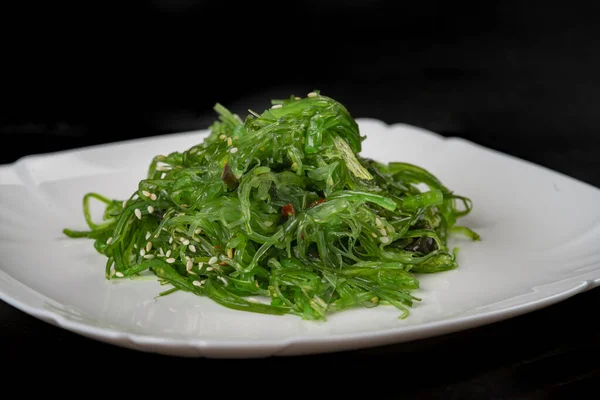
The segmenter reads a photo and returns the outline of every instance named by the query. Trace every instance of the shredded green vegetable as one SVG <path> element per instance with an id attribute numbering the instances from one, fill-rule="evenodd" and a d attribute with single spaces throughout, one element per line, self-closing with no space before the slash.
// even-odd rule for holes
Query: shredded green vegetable
<path id="1" fill-rule="evenodd" d="M 243 120 L 218 103 L 214 108 L 218 116 L 203 141 L 185 151 L 156 156 L 151 163 L 146 177 L 126 201 L 110 199 L 96 193 L 88 193 L 83 200 L 83 210 L 89 231 L 63 230 L 68 237 L 93 239 L 96 251 L 106 256 L 106 278 L 111 279 L 133 277 L 147 271 L 156 275 L 161 283 L 172 286 L 161 295 L 180 290 L 207 297 L 222 305 L 233 309 L 270 314 L 293 314 L 308 320 L 325 320 L 330 313 L 354 307 L 371 307 L 382 304 L 397 306 L 403 319 L 418 298 L 412 294 L 419 288 L 418 274 L 445 271 L 458 267 L 454 252 L 448 249 L 447 241 L 450 233 L 458 233 L 479 241 L 479 236 L 467 227 L 456 225 L 458 219 L 472 211 L 471 199 L 453 193 L 429 172 L 417 166 L 400 162 L 385 164 L 360 156 L 362 140 L 358 125 L 342 104 L 315 91 L 305 97 L 271 101 L 274 106 L 259 114 L 253 111 Z M 92 222 L 89 203 L 93 198 L 106 204 L 101 223 Z"/>

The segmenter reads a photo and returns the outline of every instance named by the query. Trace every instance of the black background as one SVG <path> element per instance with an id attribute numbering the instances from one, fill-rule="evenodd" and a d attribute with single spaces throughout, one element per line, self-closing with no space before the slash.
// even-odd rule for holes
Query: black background
<path id="1" fill-rule="evenodd" d="M 176 0 L 156 0 L 116 5 L 89 3 L 5 6 L 1 14 L 3 44 L 0 125 L 0 163 L 10 163 L 25 155 L 208 127 L 213 118 L 212 107 L 217 101 L 243 115 L 249 107 L 258 110 L 268 107 L 270 99 L 317 90 L 344 103 L 354 117 L 376 117 L 388 123 L 403 122 L 426 128 L 447 136 L 458 136 L 564 173 L 595 186 L 600 186 L 598 130 L 600 126 L 600 7 L 528 2 L 481 3 L 364 1 L 249 2 Z M 320 365 L 318 371 L 328 376 L 341 369 L 354 376 L 371 376 L 390 365 L 398 375 L 387 387 L 423 398 L 543 398 L 576 393 L 594 385 L 600 376 L 600 332 L 591 319 L 600 305 L 600 295 L 593 290 L 542 310 L 485 327 L 401 345 L 318 356 L 237 361 L 182 359 L 140 353 L 95 342 L 38 321 L 2 302 L 0 308 L 3 359 L 18 362 L 32 357 L 44 366 L 60 358 L 77 365 L 95 360 L 117 360 L 127 366 L 157 363 L 174 368 L 194 368 L 199 370 L 260 368 L 276 371 Z"/>

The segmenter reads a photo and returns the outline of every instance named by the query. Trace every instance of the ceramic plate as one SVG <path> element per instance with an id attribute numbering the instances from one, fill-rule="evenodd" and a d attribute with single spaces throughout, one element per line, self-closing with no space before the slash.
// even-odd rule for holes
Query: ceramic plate
<path id="1" fill-rule="evenodd" d="M 388 125 L 376 120 L 358 119 L 362 134 L 367 136 L 362 154 L 381 161 L 407 161 L 426 168 L 457 192 L 473 199 L 474 211 L 461 221 L 482 235 L 481 243 L 454 238 L 450 244 L 460 246 L 459 269 L 420 277 L 421 288 L 414 294 L 423 299 L 410 309 L 410 317 L 401 321 L 397 309 L 385 306 L 344 311 L 330 316 L 326 322 L 307 322 L 295 316 L 273 316 L 229 310 L 207 299 L 182 292 L 156 299 L 157 292 L 164 290 L 156 279 L 107 281 L 104 277 L 105 258 L 94 250 L 91 240 L 65 238 L 62 228 L 86 229 L 82 211 L 82 196 L 91 190 L 115 198 L 126 198 L 144 176 L 152 156 L 185 149 L 202 140 L 208 131 L 187 132 L 23 158 L 16 163 L 0 167 L 0 297 L 13 306 L 47 322 L 94 339 L 129 348 L 172 355 L 235 358 L 309 354 L 363 348 L 424 338 L 469 328 L 516 316 L 560 301 L 598 285 L 600 273 L 600 190 L 572 178 L 457 138 L 447 138 L 407 125 Z"/>

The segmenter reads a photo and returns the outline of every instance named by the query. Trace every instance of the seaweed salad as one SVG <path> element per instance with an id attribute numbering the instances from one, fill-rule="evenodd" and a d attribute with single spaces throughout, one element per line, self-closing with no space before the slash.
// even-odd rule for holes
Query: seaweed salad
<path id="1" fill-rule="evenodd" d="M 201 142 L 188 149 L 156 156 L 149 163 L 147 175 L 126 199 L 111 199 L 93 191 L 83 197 L 83 213 L 89 229 L 84 231 L 63 230 L 68 237 L 92 239 L 96 250 L 106 257 L 106 279 L 123 279 L 150 272 L 168 287 L 160 295 L 181 291 L 207 297 L 224 306 L 237 310 L 273 314 L 292 314 L 308 320 L 325 320 L 329 314 L 354 307 L 395 306 L 400 312 L 400 318 L 406 318 L 417 297 L 413 294 L 419 287 L 418 274 L 442 272 L 458 267 L 455 250 L 447 248 L 449 235 L 457 233 L 479 241 L 479 236 L 466 226 L 457 225 L 457 220 L 470 212 L 474 206 L 469 198 L 456 194 L 428 171 L 416 165 L 400 162 L 383 163 L 360 155 L 363 137 L 356 121 L 340 102 L 314 91 L 303 97 L 292 96 L 281 100 L 271 100 L 270 107 L 260 113 L 252 111 L 243 119 L 218 103 L 214 107 L 216 116 Z M 93 222 L 90 211 L 90 200 L 103 202 L 103 221 Z"/>

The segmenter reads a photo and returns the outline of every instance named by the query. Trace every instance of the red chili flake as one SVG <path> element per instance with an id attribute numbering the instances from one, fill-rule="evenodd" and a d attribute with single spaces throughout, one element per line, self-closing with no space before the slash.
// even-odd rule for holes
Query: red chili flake
<path id="1" fill-rule="evenodd" d="M 282 207 L 281 214 L 282 217 L 288 217 L 294 214 L 295 212 L 292 204 L 287 204 L 286 205 Z"/>
<path id="2" fill-rule="evenodd" d="M 311 208 L 326 201 L 326 200 L 327 199 L 324 198 L 316 200 L 309 204 L 308 208 Z"/>

